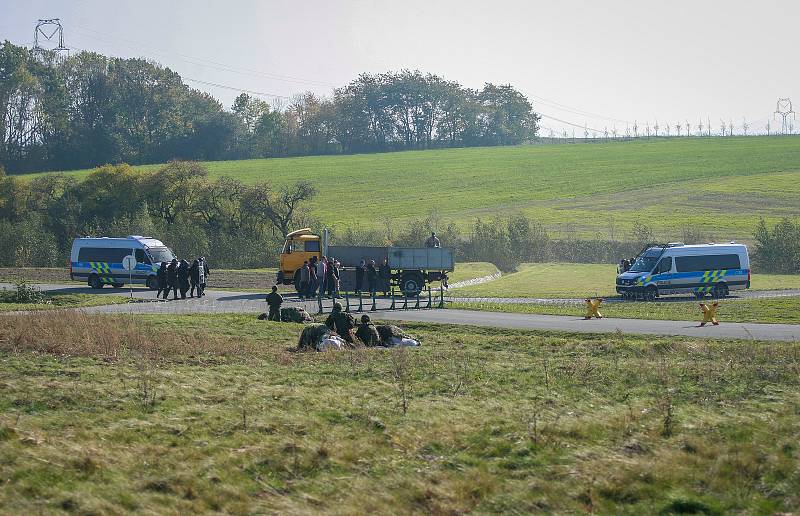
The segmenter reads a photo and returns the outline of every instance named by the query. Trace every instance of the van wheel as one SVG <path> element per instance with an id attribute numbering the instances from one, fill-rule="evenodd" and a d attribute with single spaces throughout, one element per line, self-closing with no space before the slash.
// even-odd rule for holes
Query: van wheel
<path id="1" fill-rule="evenodd" d="M 656 288 L 654 287 L 647 287 L 644 292 L 643 297 L 645 301 L 653 301 L 658 297 L 658 293 Z"/>
<path id="2" fill-rule="evenodd" d="M 706 295 L 706 293 L 702 292 L 694 292 L 694 294 L 693 294 L 696 299 L 703 299 Z"/>
<path id="3" fill-rule="evenodd" d="M 149 276 L 147 279 L 146 284 L 147 288 L 151 290 L 158 290 L 158 282 L 156 277 L 154 276 Z"/>
<path id="4" fill-rule="evenodd" d="M 90 288 L 95 289 L 101 289 L 104 285 L 101 281 L 99 276 L 95 274 L 91 274 L 88 279 L 88 284 Z"/>
<path id="5" fill-rule="evenodd" d="M 728 286 L 724 283 L 714 287 L 712 294 L 712 297 L 719 299 L 720 298 L 724 298 L 728 296 L 729 292 Z"/>
<path id="6" fill-rule="evenodd" d="M 124 283 L 113 283 L 112 286 L 113 288 L 118 289 L 123 287 L 124 285 Z"/>

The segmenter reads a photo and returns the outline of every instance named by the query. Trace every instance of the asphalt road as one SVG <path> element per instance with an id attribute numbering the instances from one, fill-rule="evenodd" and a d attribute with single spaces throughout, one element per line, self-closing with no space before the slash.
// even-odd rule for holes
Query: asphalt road
<path id="1" fill-rule="evenodd" d="M 402 310 L 402 301 L 396 302 L 396 310 L 389 310 L 390 299 L 378 299 L 376 304 L 377 312 L 369 312 L 372 305 L 365 299 L 362 309 L 376 319 L 512 328 L 573 332 L 610 333 L 618 332 L 634 334 L 681 336 L 710 338 L 787 341 L 800 340 L 800 325 L 741 323 L 723 323 L 718 326 L 699 327 L 697 321 L 671 321 L 609 318 L 586 321 L 573 316 L 557 316 L 446 309 L 413 309 L 414 301 L 409 302 L 409 309 Z M 267 309 L 263 294 L 256 293 L 208 290 L 205 297 L 182 300 L 156 301 L 154 292 L 143 288 L 133 288 L 133 297 L 139 302 L 84 308 L 85 312 L 96 313 L 156 314 L 233 313 L 261 313 Z M 42 290 L 65 293 L 90 293 L 102 295 L 129 295 L 130 290 L 107 288 L 93 291 L 84 286 L 44 285 L 38 285 Z M 311 314 L 318 313 L 317 301 L 303 302 L 294 297 L 286 296 L 285 306 L 303 306 Z M 324 300 L 323 311 L 329 312 L 334 300 Z M 358 311 L 358 301 L 351 300 L 351 311 Z M 427 306 L 427 297 L 421 300 L 421 307 Z M 11 288 L 10 284 L 0 284 L 0 288 Z M 437 305 L 435 297 L 432 301 L 433 307 Z"/>

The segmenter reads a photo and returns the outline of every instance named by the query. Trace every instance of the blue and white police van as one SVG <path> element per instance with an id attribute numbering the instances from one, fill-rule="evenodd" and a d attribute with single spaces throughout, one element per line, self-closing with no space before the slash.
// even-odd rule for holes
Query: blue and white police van
<path id="1" fill-rule="evenodd" d="M 157 271 L 162 261 L 170 262 L 175 256 L 173 252 L 159 240 L 148 237 L 135 235 L 124 238 L 101 237 L 97 238 L 78 238 L 73 241 L 70 262 L 70 279 L 75 280 L 85 280 L 90 287 L 97 289 L 109 284 L 117 289 L 129 283 L 142 284 L 153 290 L 157 289 Z M 133 255 L 138 263 L 132 273 L 124 269 L 122 261 L 127 255 Z"/>
<path id="2" fill-rule="evenodd" d="M 637 257 L 629 270 L 617 276 L 616 283 L 616 291 L 624 297 L 651 300 L 661 295 L 672 294 L 691 294 L 700 299 L 708 294 L 716 298 L 726 297 L 730 291 L 750 288 L 750 263 L 746 245 L 731 242 L 730 244 L 716 244 L 688 245 L 677 243 L 649 247 Z"/>

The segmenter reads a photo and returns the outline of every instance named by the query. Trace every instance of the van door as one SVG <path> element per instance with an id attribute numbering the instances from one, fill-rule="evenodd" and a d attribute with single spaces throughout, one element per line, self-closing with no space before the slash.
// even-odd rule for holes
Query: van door
<path id="1" fill-rule="evenodd" d="M 653 272 L 654 280 L 660 293 L 669 293 L 673 287 L 673 281 L 671 278 L 671 274 L 673 262 L 672 257 L 662 257 Z"/>

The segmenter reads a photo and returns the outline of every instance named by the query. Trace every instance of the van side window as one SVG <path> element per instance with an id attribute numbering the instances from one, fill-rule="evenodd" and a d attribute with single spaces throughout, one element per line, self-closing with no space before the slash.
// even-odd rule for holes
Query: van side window
<path id="1" fill-rule="evenodd" d="M 666 258 L 662 258 L 656 271 L 657 274 L 666 273 L 671 271 L 672 267 L 672 260 L 671 256 Z"/>
<path id="2" fill-rule="evenodd" d="M 109 248 L 87 247 L 83 247 L 79 249 L 78 257 L 78 261 L 83 262 L 121 263 L 123 258 L 129 254 L 130 254 L 130 249 L 120 248 Z"/>
<path id="3" fill-rule="evenodd" d="M 711 255 L 689 256 L 675 257 L 676 266 L 677 272 L 692 272 L 716 270 L 740 269 L 740 259 L 738 254 L 726 254 L 724 255 Z"/>
<path id="4" fill-rule="evenodd" d="M 135 252 L 135 258 L 138 264 L 139 263 L 150 264 L 151 262 L 149 258 L 146 254 L 143 249 L 136 249 Z"/>
<path id="5" fill-rule="evenodd" d="M 310 240 L 304 242 L 304 251 L 307 252 L 319 252 L 320 250 L 320 241 L 318 240 Z"/>

